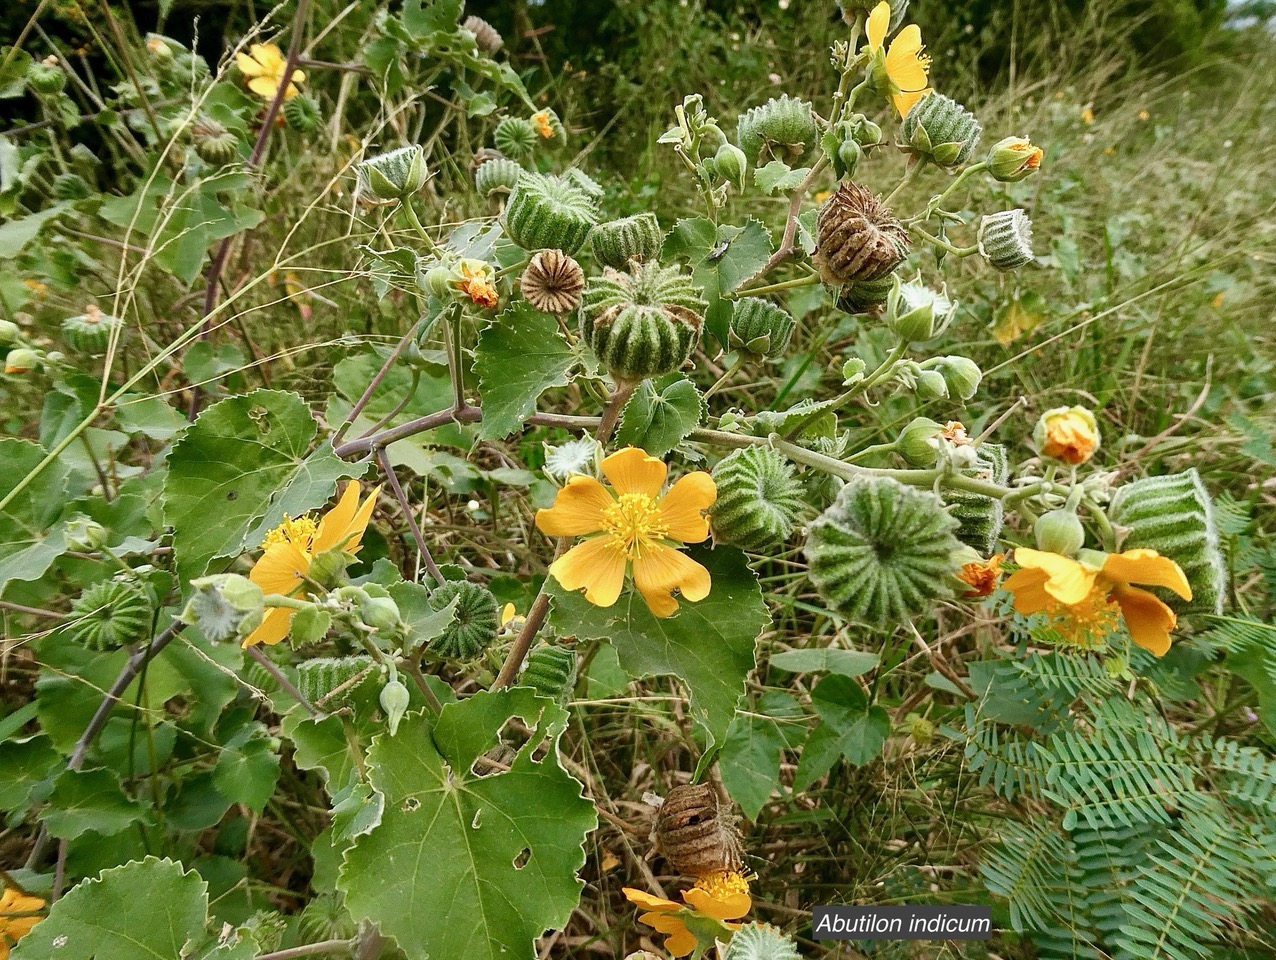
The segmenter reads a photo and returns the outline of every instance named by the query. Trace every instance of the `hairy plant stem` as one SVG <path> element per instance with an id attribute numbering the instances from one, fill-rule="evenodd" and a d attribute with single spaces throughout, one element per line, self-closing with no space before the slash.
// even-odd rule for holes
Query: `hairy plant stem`
<path id="1" fill-rule="evenodd" d="M 431 577 L 439 584 L 445 583 L 445 579 L 426 544 L 416 520 L 414 512 L 401 486 L 387 452 L 384 448 L 377 448 L 376 455 L 379 463 L 404 514 L 422 561 Z"/>
<path id="2" fill-rule="evenodd" d="M 791 440 L 799 436 L 806 427 L 820 416 L 838 410 L 855 397 L 865 392 L 889 374 L 906 353 L 909 345 L 907 341 L 898 341 L 881 365 L 861 381 L 852 385 L 848 390 L 844 392 L 830 405 L 813 411 L 804 417 L 784 435 L 784 439 Z"/>
<path id="3" fill-rule="evenodd" d="M 420 320 L 418 320 L 399 341 L 367 386 L 338 429 L 332 440 L 334 446 L 339 445 L 347 431 L 363 410 L 387 375 L 394 363 L 413 337 Z"/>
<path id="4" fill-rule="evenodd" d="M 600 444 L 606 444 L 614 430 L 625 404 L 638 386 L 641 381 L 622 381 L 618 380 L 615 388 L 609 398 L 596 432 L 596 437 Z"/>
<path id="5" fill-rule="evenodd" d="M 358 943 L 357 939 L 332 939 L 324 941 L 294 947 L 257 956 L 257 960 L 296 960 L 300 958 L 341 951 L 352 953 Z"/>
<path id="6" fill-rule="evenodd" d="M 248 655 L 261 665 L 282 688 L 291 696 L 314 718 L 318 719 L 323 717 L 324 713 L 307 699 L 303 693 L 297 688 L 278 666 L 263 653 L 258 646 L 254 645 L 247 648 Z"/>
<path id="7" fill-rule="evenodd" d="M 979 250 L 978 245 L 967 247 L 957 247 L 938 237 L 932 235 L 918 226 L 912 226 L 910 230 L 932 245 L 960 258 L 965 258 L 977 254 Z"/>

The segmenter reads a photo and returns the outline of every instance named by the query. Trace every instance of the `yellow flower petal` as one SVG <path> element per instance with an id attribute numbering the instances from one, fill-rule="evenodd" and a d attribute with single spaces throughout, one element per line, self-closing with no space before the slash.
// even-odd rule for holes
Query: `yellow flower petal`
<path id="1" fill-rule="evenodd" d="M 340 546 L 345 552 L 356 553 L 382 488 L 378 485 L 360 504 L 359 497 L 360 490 L 358 481 L 350 481 L 337 504 L 324 515 L 319 524 L 311 549 L 315 555 Z"/>
<path id="2" fill-rule="evenodd" d="M 680 917 L 665 913 L 648 913 L 640 916 L 639 921 L 648 925 L 667 936 L 664 946 L 671 956 L 676 958 L 688 955 L 696 948 L 698 942 L 696 936 L 690 932 Z"/>
<path id="3" fill-rule="evenodd" d="M 885 58 L 886 72 L 890 80 L 904 92 L 912 92 L 919 91 L 926 86 L 929 58 L 924 54 L 920 28 L 915 24 L 909 24 L 900 31 L 890 45 Z"/>
<path id="4" fill-rule="evenodd" d="M 639 907 L 651 911 L 658 911 L 665 912 L 682 910 L 682 905 L 676 902 L 659 897 L 638 889 L 626 887 L 621 891 L 629 901 Z"/>
<path id="5" fill-rule="evenodd" d="M 711 590 L 711 578 L 707 569 L 684 554 L 664 544 L 652 544 L 644 547 L 641 555 L 633 561 L 634 584 L 642 594 L 654 616 L 662 618 L 672 616 L 678 610 L 678 603 L 671 594 L 677 588 L 688 601 L 703 600 Z"/>
<path id="6" fill-rule="evenodd" d="M 265 72 L 278 76 L 282 74 L 286 62 L 281 50 L 276 44 L 271 43 L 265 44 L 251 44 L 250 49 L 250 54 L 262 67 Z"/>
<path id="7" fill-rule="evenodd" d="M 872 11 L 868 18 L 866 28 L 866 36 L 868 47 L 872 50 L 881 49 L 889 27 L 891 10 L 888 0 L 882 0 Z"/>
<path id="8" fill-rule="evenodd" d="M 629 447 L 609 456 L 602 461 L 601 470 L 618 494 L 641 493 L 653 497 L 658 495 L 667 474 L 667 467 L 660 459 L 650 456 L 641 448 Z"/>
<path id="9" fill-rule="evenodd" d="M 1176 615 L 1159 598 L 1145 590 L 1118 583 L 1112 591 L 1111 597 L 1119 606 L 1133 642 L 1158 657 L 1163 656 L 1169 649 L 1171 642 L 1169 634 L 1177 624 Z"/>
<path id="10" fill-rule="evenodd" d="M 1048 576 L 1044 571 L 1024 568 L 1014 573 L 1004 582 L 1004 588 L 1013 594 L 1015 611 L 1027 616 L 1042 612 L 1050 604 L 1051 599 L 1044 589 Z"/>
<path id="11" fill-rule="evenodd" d="M 623 588 L 626 563 L 625 552 L 616 548 L 609 537 L 604 536 L 588 540 L 574 547 L 552 564 L 549 571 L 566 591 L 584 589 L 587 601 L 601 607 L 610 607 L 616 602 Z"/>
<path id="12" fill-rule="evenodd" d="M 559 491 L 551 508 L 537 510 L 536 525 L 542 532 L 555 537 L 586 535 L 600 531 L 603 526 L 603 512 L 615 503 L 612 496 L 602 484 L 594 478 L 583 475 L 575 475 L 570 478 L 565 486 Z"/>
<path id="13" fill-rule="evenodd" d="M 280 642 L 288 636 L 291 621 L 294 611 L 283 607 L 267 607 L 262 624 L 244 640 L 242 646 L 246 648 L 259 644 L 274 645 Z"/>
<path id="14" fill-rule="evenodd" d="M 746 915 L 751 907 L 751 896 L 746 893 L 735 893 L 719 899 L 712 896 L 706 891 L 693 887 L 683 893 L 684 899 L 699 912 L 720 921 L 737 919 Z"/>
<path id="15" fill-rule="evenodd" d="M 263 66 L 256 60 L 247 54 L 243 53 L 237 53 L 235 57 L 236 64 L 241 73 L 247 77 L 255 77 L 260 76 L 265 73 Z"/>
<path id="16" fill-rule="evenodd" d="M 1185 600 L 1192 600 L 1192 591 L 1187 579 L 1181 568 L 1173 560 L 1159 555 L 1154 549 L 1135 549 L 1107 556 L 1102 569 L 1103 576 L 1112 581 L 1127 584 L 1132 583 L 1162 587 L 1173 591 Z"/>
<path id="17" fill-rule="evenodd" d="M 894 106 L 898 114 L 901 118 L 907 115 L 917 101 L 932 91 L 929 87 L 919 91 L 896 94 L 891 97 Z"/>
<path id="18" fill-rule="evenodd" d="M 261 97 L 267 99 L 273 98 L 277 92 L 280 84 L 278 78 L 266 75 L 252 77 L 248 82 L 248 86 L 251 91 Z"/>
<path id="19" fill-rule="evenodd" d="M 1077 604 L 1088 595 L 1093 588 L 1098 572 L 1086 567 L 1076 560 L 1053 553 L 1018 547 L 1015 551 L 1015 562 L 1024 568 L 1043 571 L 1049 576 L 1043 588 L 1051 597 L 1064 604 Z"/>
<path id="20" fill-rule="evenodd" d="M 254 565 L 248 578 L 268 594 L 290 595 L 303 583 L 302 577 L 309 572 L 312 557 L 291 542 L 283 541 L 270 545 Z"/>
<path id="21" fill-rule="evenodd" d="M 660 512 L 667 529 L 667 536 L 672 539 L 688 543 L 699 543 L 709 536 L 709 522 L 702 514 L 716 501 L 716 486 L 709 473 L 697 471 L 680 478 L 671 488 L 660 504 Z"/>

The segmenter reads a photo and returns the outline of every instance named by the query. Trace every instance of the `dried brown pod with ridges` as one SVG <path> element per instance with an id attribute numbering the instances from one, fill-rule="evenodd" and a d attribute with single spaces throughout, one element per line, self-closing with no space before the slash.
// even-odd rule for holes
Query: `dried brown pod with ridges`
<path id="1" fill-rule="evenodd" d="M 830 284 L 841 285 L 853 281 L 871 281 L 886 276 L 904 260 L 909 250 L 908 232 L 877 194 L 855 183 L 844 183 L 825 203 L 820 211 L 817 228 L 817 249 L 813 259 L 824 280 Z"/>
<path id="2" fill-rule="evenodd" d="M 557 315 L 566 313 L 576 308 L 581 302 L 585 281 L 583 270 L 577 261 L 559 249 L 548 249 L 539 252 L 532 258 L 520 279 L 520 285 L 523 295 L 534 308 L 542 312 Z"/>
<path id="3" fill-rule="evenodd" d="M 723 804 L 713 783 L 679 785 L 672 788 L 659 809 L 653 831 L 653 838 L 658 850 L 679 873 L 695 877 L 702 877 L 725 871 L 739 871 L 743 864 L 742 844 L 735 817 L 728 806 Z"/>
<path id="4" fill-rule="evenodd" d="M 503 39 L 501 35 L 490 23 L 475 15 L 471 15 L 466 18 L 462 25 L 467 30 L 474 34 L 478 48 L 490 55 L 496 53 L 503 46 Z"/>

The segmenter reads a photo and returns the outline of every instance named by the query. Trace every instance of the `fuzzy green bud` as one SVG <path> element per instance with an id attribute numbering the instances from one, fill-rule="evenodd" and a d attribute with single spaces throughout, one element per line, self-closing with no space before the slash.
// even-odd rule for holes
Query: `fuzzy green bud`
<path id="1" fill-rule="evenodd" d="M 380 631 L 390 631 L 399 627 L 402 622 L 399 608 L 392 598 L 368 595 L 360 598 L 359 607 L 359 616 L 363 623 Z"/>
<path id="2" fill-rule="evenodd" d="M 977 234 L 978 251 L 990 265 L 1001 271 L 1013 271 L 1034 261 L 1032 245 L 1032 221 L 1021 208 L 987 215 L 981 219 Z"/>
<path id="3" fill-rule="evenodd" d="M 21 331 L 17 324 L 9 320 L 0 319 L 0 346 L 8 346 L 17 342 L 20 335 Z"/>
<path id="4" fill-rule="evenodd" d="M 1016 182 L 1025 178 L 1039 169 L 1044 153 L 1042 149 L 1034 145 L 1027 138 L 1011 136 L 1000 141 L 991 148 L 986 160 L 989 172 L 993 178 L 1001 182 Z"/>
<path id="5" fill-rule="evenodd" d="M 66 545 L 72 550 L 83 551 L 93 551 L 101 549 L 107 543 L 107 530 L 102 524 L 88 517 L 81 515 L 67 521 L 64 528 Z"/>
<path id="6" fill-rule="evenodd" d="M 403 683 L 394 676 L 382 688 L 379 695 L 379 701 L 382 709 L 385 713 L 390 736 L 395 736 L 400 723 L 410 703 L 410 693 Z"/>
<path id="7" fill-rule="evenodd" d="M 965 401 L 974 397 L 982 381 L 982 372 L 977 364 L 968 358 L 960 356 L 946 356 L 933 361 L 933 369 L 942 375 L 946 383 L 949 394 Z"/>
<path id="8" fill-rule="evenodd" d="M 934 338 L 945 330 L 955 315 L 958 305 L 947 296 L 946 288 L 939 292 L 930 289 L 918 280 L 901 282 L 896 278 L 888 298 L 885 317 L 888 328 L 906 342 L 923 342 Z"/>
<path id="9" fill-rule="evenodd" d="M 720 178 L 731 183 L 739 190 L 743 190 L 748 161 L 746 154 L 738 147 L 728 142 L 724 142 L 718 149 L 713 158 L 715 171 Z"/>
<path id="10" fill-rule="evenodd" d="M 4 373 L 11 375 L 24 375 L 34 370 L 40 365 L 40 355 L 32 349 L 20 347 L 10 350 L 5 359 Z"/>
<path id="11" fill-rule="evenodd" d="M 27 80 L 32 90 L 41 95 L 52 96 L 59 94 L 64 89 L 66 82 L 66 74 L 61 68 L 56 57 L 50 56 L 43 61 L 33 63 L 28 67 Z"/>
<path id="12" fill-rule="evenodd" d="M 923 417 L 917 417 L 904 427 L 894 444 L 896 450 L 910 466 L 918 468 L 928 468 L 934 466 L 938 458 L 939 446 L 937 439 L 943 432 L 943 426 L 934 420 Z"/>
<path id="13" fill-rule="evenodd" d="M 862 147 L 853 139 L 846 139 L 839 145 L 837 153 L 837 172 L 843 177 L 853 177 L 862 158 Z"/>
<path id="14" fill-rule="evenodd" d="M 932 92 L 923 97 L 914 104 L 902 122 L 901 129 L 910 151 L 943 167 L 959 166 L 967 161 L 977 145 L 982 129 L 977 119 L 959 103 L 941 94 Z"/>
<path id="15" fill-rule="evenodd" d="M 1039 550 L 1072 557 L 1085 544 L 1085 529 L 1073 510 L 1067 509 L 1057 509 L 1043 514 L 1034 524 L 1034 538 Z"/>
<path id="16" fill-rule="evenodd" d="M 948 386 L 942 374 L 934 370 L 923 370 L 918 376 L 915 391 L 918 398 L 924 401 L 943 399 L 948 397 Z"/>
<path id="17" fill-rule="evenodd" d="M 196 590 L 179 618 L 199 628 L 208 639 L 214 642 L 245 637 L 260 625 L 264 616 L 264 594 L 260 587 L 247 578 L 237 574 L 219 574 L 192 580 L 190 585 Z"/>
<path id="18" fill-rule="evenodd" d="M 417 282 L 421 290 L 428 295 L 443 299 L 448 298 L 452 292 L 449 283 L 452 272 L 449 267 L 436 261 L 430 261 L 433 265 L 422 271 L 419 266 L 417 273 Z"/>
<path id="19" fill-rule="evenodd" d="M 424 149 L 415 143 L 363 161 L 357 165 L 356 172 L 360 192 L 369 195 L 374 201 L 389 203 L 407 199 L 420 191 L 429 178 Z"/>

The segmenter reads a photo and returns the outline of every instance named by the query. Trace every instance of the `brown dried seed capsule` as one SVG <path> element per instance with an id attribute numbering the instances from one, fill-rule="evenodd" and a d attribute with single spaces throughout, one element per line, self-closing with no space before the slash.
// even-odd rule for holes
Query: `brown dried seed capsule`
<path id="1" fill-rule="evenodd" d="M 852 281 L 871 281 L 889 274 L 904 260 L 909 250 L 908 234 L 900 221 L 893 216 L 880 197 L 858 184 L 846 182 L 826 201 L 819 214 L 817 251 L 814 260 L 824 280 L 829 283 L 840 285 Z"/>
<path id="2" fill-rule="evenodd" d="M 473 156 L 471 162 L 471 169 L 476 170 L 489 160 L 504 159 L 504 154 L 497 150 L 487 147 L 483 147 L 476 151 Z"/>
<path id="3" fill-rule="evenodd" d="M 739 871 L 743 865 L 741 841 L 734 817 L 729 809 L 721 806 L 717 792 L 712 783 L 677 785 L 668 794 L 658 812 L 653 833 L 657 848 L 677 871 L 688 876 L 701 877 L 723 871 Z"/>
<path id="4" fill-rule="evenodd" d="M 497 52 L 503 44 L 503 39 L 499 32 L 488 22 L 477 16 L 471 15 L 466 18 L 462 25 L 467 30 L 474 34 L 478 47 L 489 55 Z"/>
<path id="5" fill-rule="evenodd" d="M 585 282 L 583 270 L 577 261 L 559 249 L 547 249 L 537 253 L 530 261 L 520 280 L 520 284 L 523 295 L 534 308 L 544 313 L 557 314 L 567 313 L 580 305 Z"/>

